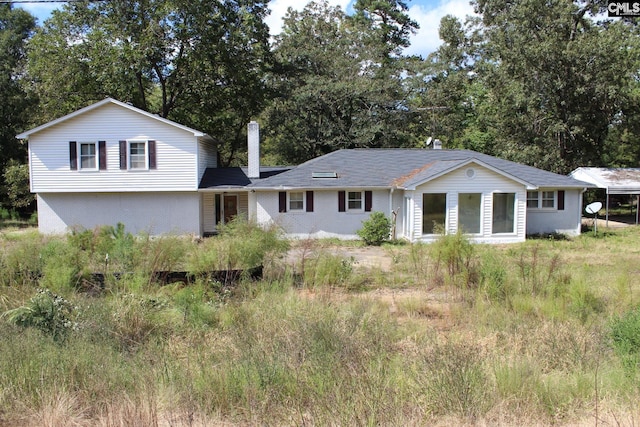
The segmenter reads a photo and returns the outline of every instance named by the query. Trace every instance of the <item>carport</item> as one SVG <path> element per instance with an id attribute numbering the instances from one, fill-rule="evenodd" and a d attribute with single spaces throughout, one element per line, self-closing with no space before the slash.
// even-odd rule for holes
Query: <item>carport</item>
<path id="1" fill-rule="evenodd" d="M 610 195 L 636 195 L 637 199 L 636 210 L 636 226 L 638 223 L 638 207 L 640 207 L 640 168 L 611 168 L 579 167 L 568 175 L 575 179 L 593 184 L 597 187 L 606 190 L 606 221 L 608 227 L 609 213 L 609 207 Z"/>

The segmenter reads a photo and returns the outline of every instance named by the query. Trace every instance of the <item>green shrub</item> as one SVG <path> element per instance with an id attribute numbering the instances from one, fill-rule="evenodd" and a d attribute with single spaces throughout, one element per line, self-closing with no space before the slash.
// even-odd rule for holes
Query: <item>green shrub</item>
<path id="1" fill-rule="evenodd" d="M 76 309 L 71 302 L 56 294 L 47 289 L 39 289 L 34 297 L 32 297 L 27 305 L 5 312 L 3 315 L 9 322 L 22 327 L 33 327 L 48 335 L 52 336 L 54 340 L 59 341 L 63 340 L 70 331 L 78 328 L 78 324 L 74 321 L 76 314 Z"/>
<path id="2" fill-rule="evenodd" d="M 319 286 L 337 286 L 345 284 L 351 276 L 353 271 L 352 264 L 354 259 L 349 259 L 325 252 L 321 252 L 314 259 L 308 260 L 304 272 L 304 282 L 306 286 L 314 287 Z"/>
<path id="3" fill-rule="evenodd" d="M 265 229 L 253 223 L 238 218 L 220 227 L 220 234 L 213 238 L 205 239 L 188 257 L 187 270 L 194 274 L 210 272 L 216 270 L 245 270 L 264 265 L 267 259 L 283 255 L 288 249 L 288 242 L 280 237 L 279 231 L 275 228 Z"/>
<path id="4" fill-rule="evenodd" d="M 476 259 L 474 246 L 460 229 L 454 234 L 443 234 L 431 245 L 432 253 L 437 263 L 437 274 L 441 267 L 445 267 L 449 284 L 464 288 L 469 288 L 478 283 L 477 259 Z"/>
<path id="5" fill-rule="evenodd" d="M 357 235 L 368 245 L 378 246 L 389 239 L 391 225 L 391 221 L 381 212 L 373 212 L 368 219 L 362 222 L 363 225 L 361 229 L 357 230 Z"/>

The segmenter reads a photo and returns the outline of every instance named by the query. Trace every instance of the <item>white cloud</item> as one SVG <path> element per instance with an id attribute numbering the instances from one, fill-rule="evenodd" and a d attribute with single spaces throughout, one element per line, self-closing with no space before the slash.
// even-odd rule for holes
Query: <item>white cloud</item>
<path id="1" fill-rule="evenodd" d="M 419 24 L 420 28 L 417 33 L 410 38 L 411 44 L 409 48 L 405 49 L 404 53 L 410 55 L 420 55 L 426 58 L 428 54 L 436 50 L 442 42 L 439 37 L 438 32 L 441 18 L 447 15 L 453 15 L 463 23 L 467 15 L 474 15 L 473 8 L 468 0 L 440 0 L 438 4 L 433 8 L 429 8 L 423 5 L 414 5 L 409 7 L 409 16 Z"/>

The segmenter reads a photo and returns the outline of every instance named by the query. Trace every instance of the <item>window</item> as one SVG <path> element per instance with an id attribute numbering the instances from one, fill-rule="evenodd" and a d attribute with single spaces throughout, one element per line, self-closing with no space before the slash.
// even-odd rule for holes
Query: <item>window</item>
<path id="1" fill-rule="evenodd" d="M 156 141 L 152 140 L 144 141 L 131 141 L 121 140 L 119 144 L 120 170 L 152 170 L 157 168 L 156 163 Z"/>
<path id="2" fill-rule="evenodd" d="M 527 191 L 527 208 L 532 209 L 556 209 L 556 194 L 561 192 L 551 191 Z"/>
<path id="3" fill-rule="evenodd" d="M 423 234 L 434 234 L 440 232 L 439 228 L 444 229 L 446 218 L 446 193 L 428 193 L 423 195 L 423 220 L 422 222 Z"/>
<path id="4" fill-rule="evenodd" d="M 348 192 L 347 205 L 348 210 L 362 210 L 362 192 L 350 192 L 352 191 Z"/>
<path id="5" fill-rule="evenodd" d="M 148 169 L 147 163 L 146 146 L 146 142 L 131 141 L 133 142 L 129 142 L 129 169 Z"/>
<path id="6" fill-rule="evenodd" d="M 554 208 L 555 206 L 555 192 L 553 191 L 543 191 L 542 194 L 542 208 Z"/>
<path id="7" fill-rule="evenodd" d="M 492 233 L 514 233 L 514 222 L 515 214 L 514 216 L 515 204 L 515 193 L 493 193 L 493 208 L 492 229 Z"/>
<path id="8" fill-rule="evenodd" d="M 460 193 L 458 196 L 458 221 L 460 229 L 465 233 L 474 234 L 480 233 L 481 229 L 481 201 L 482 197 L 481 193 Z"/>
<path id="9" fill-rule="evenodd" d="M 80 170 L 96 170 L 97 166 L 96 157 L 97 157 L 96 150 L 96 143 L 80 143 Z"/>
<path id="10" fill-rule="evenodd" d="M 304 193 L 302 192 L 293 192 L 289 193 L 289 210 L 292 211 L 300 211 L 304 210 Z"/>

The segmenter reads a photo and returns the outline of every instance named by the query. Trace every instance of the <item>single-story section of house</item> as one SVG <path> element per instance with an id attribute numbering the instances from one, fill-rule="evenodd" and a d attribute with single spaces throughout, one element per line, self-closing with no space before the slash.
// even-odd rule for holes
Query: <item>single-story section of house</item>
<path id="1" fill-rule="evenodd" d="M 18 135 L 28 141 L 31 191 L 37 194 L 40 232 L 62 233 L 74 228 L 90 228 L 122 222 L 132 232 L 164 233 L 215 234 L 219 225 L 239 215 L 265 225 L 277 224 L 289 238 L 357 238 L 356 232 L 375 210 L 393 218 L 393 237 L 414 242 L 431 241 L 443 232 L 452 233 L 461 230 L 477 242 L 498 243 L 521 242 L 530 234 L 551 233 L 580 234 L 582 194 L 590 184 L 565 176 L 468 150 L 422 149 L 362 149 L 340 150 L 311 160 L 295 167 L 264 167 L 260 165 L 258 124 L 253 122 L 248 125 L 249 165 L 245 168 L 219 168 L 215 142 L 206 134 L 109 98 Z"/>

